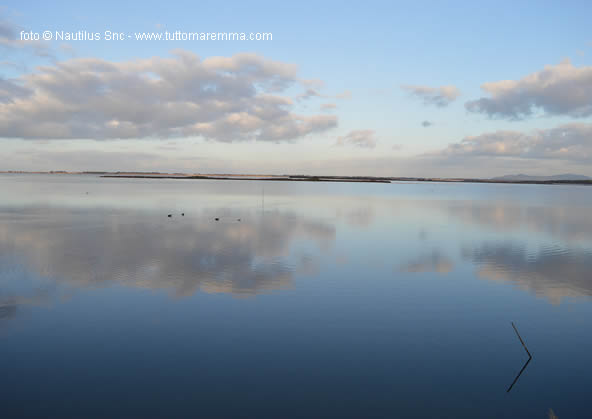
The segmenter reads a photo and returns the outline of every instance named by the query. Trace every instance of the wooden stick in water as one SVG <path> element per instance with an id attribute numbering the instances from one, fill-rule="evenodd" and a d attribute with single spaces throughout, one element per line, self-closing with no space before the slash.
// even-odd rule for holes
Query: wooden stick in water
<path id="1" fill-rule="evenodd" d="M 518 331 L 516 327 L 513 322 L 511 322 L 512 326 L 514 329 L 522 345 L 530 358 L 532 358 L 532 356 L 525 344 Z"/>
<path id="2" fill-rule="evenodd" d="M 508 394 L 509 393 L 518 380 L 521 375 L 524 371 L 532 359 L 532 356 L 527 348 L 525 343 L 521 337 L 516 327 L 513 322 L 511 323 L 521 343 L 529 357 L 528 359 L 510 386 L 507 390 Z"/>

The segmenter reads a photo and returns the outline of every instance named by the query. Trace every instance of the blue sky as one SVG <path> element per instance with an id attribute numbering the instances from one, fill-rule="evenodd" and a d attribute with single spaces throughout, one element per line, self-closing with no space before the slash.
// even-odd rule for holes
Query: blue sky
<path id="1" fill-rule="evenodd" d="M 103 169 L 167 170 L 196 172 L 225 171 L 276 173 L 321 173 L 432 176 L 487 176 L 518 172 L 540 174 L 575 171 L 590 175 L 592 158 L 592 34 L 589 28 L 591 2 L 391 2 L 152 2 L 51 3 L 7 1 L 0 12 L 5 38 L 0 44 L 0 74 L 6 97 L 0 100 L 0 126 L 2 170 Z M 247 52 L 260 58 L 256 66 L 272 62 L 297 68 L 296 73 L 283 73 L 284 89 L 259 93 L 292 100 L 284 120 L 262 120 L 250 106 L 203 119 L 205 103 L 191 98 L 201 128 L 176 127 L 168 120 L 151 132 L 141 129 L 136 137 L 106 131 L 99 126 L 127 123 L 137 128 L 139 122 L 114 112 L 106 119 L 89 120 L 92 108 L 82 118 L 77 109 L 64 103 L 64 91 L 76 90 L 75 74 L 84 73 L 78 63 L 59 76 L 60 89 L 54 98 L 43 88 L 41 77 L 58 77 L 53 70 L 68 60 L 98 59 L 103 63 L 120 63 L 126 75 L 138 60 L 177 59 L 170 51 L 179 50 L 197 55 L 202 62 L 211 57 L 236 57 Z M 273 41 L 100 41 L 44 42 L 41 54 L 38 46 L 17 43 L 20 30 L 87 32 L 121 31 L 126 33 L 171 31 L 198 32 L 272 32 Z M 48 112 L 38 113 L 39 103 L 52 99 L 61 113 L 52 120 Z M 243 131 L 218 125 L 233 113 L 242 117 Z M 317 95 L 304 99 L 300 96 L 309 86 L 304 80 L 320 80 L 313 86 Z M 106 90 L 114 89 L 105 72 L 96 77 Z M 163 106 L 165 99 L 156 91 L 145 94 Z M 270 73 L 251 84 L 255 87 L 277 76 Z M 236 58 L 237 67 L 253 65 L 251 61 Z M 27 123 L 43 127 L 34 133 L 24 127 Z M 293 126 L 289 134 L 281 134 L 284 122 Z M 81 121 L 97 127 L 87 131 L 80 127 Z M 485 83 L 497 83 L 488 90 L 482 88 Z M 200 71 L 198 63 L 186 71 Z M 279 134 L 262 135 L 263 129 Z M 16 96 L 20 90 L 34 94 Z"/>

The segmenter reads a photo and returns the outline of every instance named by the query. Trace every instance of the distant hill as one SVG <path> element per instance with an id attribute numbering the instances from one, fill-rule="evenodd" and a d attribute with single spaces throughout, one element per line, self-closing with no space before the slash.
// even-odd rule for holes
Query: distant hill
<path id="1" fill-rule="evenodd" d="M 575 180 L 579 181 L 584 180 L 592 180 L 592 178 L 587 176 L 574 174 L 563 174 L 548 176 L 536 176 L 521 174 L 517 174 L 515 175 L 506 175 L 504 176 L 491 178 L 491 180 L 500 181 L 564 181 L 568 181 Z"/>

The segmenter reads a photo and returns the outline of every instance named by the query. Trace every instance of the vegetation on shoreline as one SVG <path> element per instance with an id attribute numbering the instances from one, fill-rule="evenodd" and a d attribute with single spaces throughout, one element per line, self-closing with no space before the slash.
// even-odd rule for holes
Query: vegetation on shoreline
<path id="1" fill-rule="evenodd" d="M 484 183 L 507 184 L 543 184 L 548 185 L 561 184 L 592 185 L 592 179 L 514 179 L 501 177 L 488 179 L 472 178 L 448 178 L 426 177 L 388 177 L 366 176 L 333 176 L 311 175 L 273 175 L 251 174 L 197 174 L 150 172 L 123 172 L 89 171 L 75 172 L 61 171 L 39 172 L 15 171 L 0 171 L 5 174 L 41 174 L 64 175 L 92 175 L 107 178 L 135 178 L 158 179 L 198 179 L 221 180 L 249 180 L 272 181 L 295 181 L 318 182 L 341 182 L 374 183 L 413 182 L 437 182 L 460 183 Z"/>

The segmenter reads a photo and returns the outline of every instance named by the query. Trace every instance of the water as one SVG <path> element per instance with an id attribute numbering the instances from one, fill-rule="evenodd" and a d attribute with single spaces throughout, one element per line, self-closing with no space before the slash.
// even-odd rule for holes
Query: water
<path id="1" fill-rule="evenodd" d="M 249 417 L 546 418 L 551 408 L 559 418 L 589 418 L 592 414 L 588 402 L 592 381 L 592 336 L 589 325 L 592 314 L 592 188 L 578 186 L 453 184 L 435 183 L 363 184 L 233 181 L 112 179 L 66 175 L 1 175 L 0 182 L 0 406 L 2 417 L 143 417 Z M 506 392 L 528 358 L 512 328 L 513 320 L 534 357 L 510 391 Z"/>

